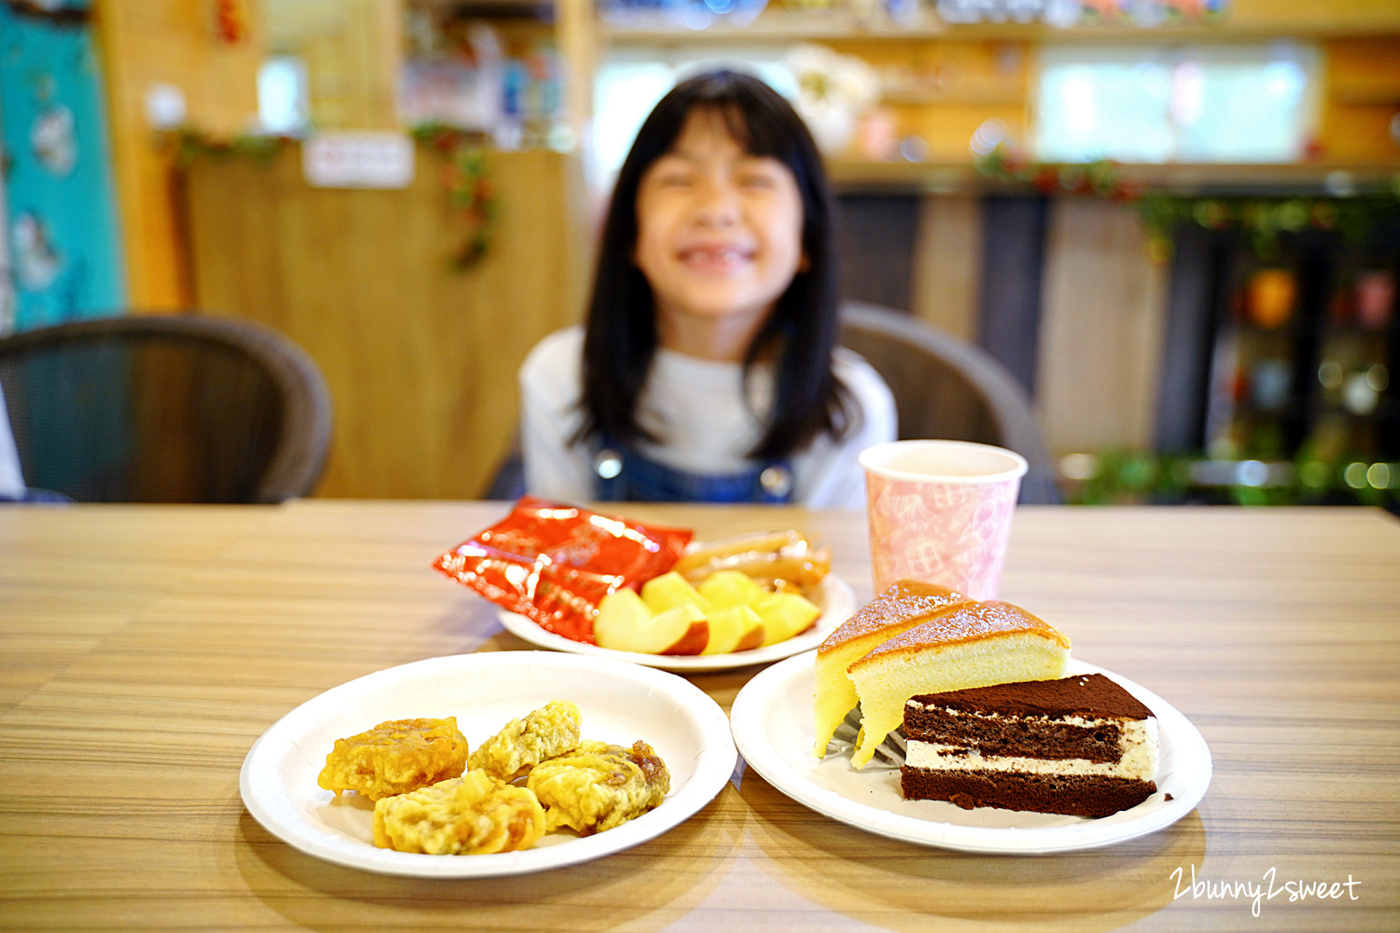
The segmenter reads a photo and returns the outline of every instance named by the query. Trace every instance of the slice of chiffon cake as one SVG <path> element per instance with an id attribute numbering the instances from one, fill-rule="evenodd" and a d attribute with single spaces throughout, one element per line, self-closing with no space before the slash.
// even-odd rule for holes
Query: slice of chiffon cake
<path id="1" fill-rule="evenodd" d="M 1135 806 L 1156 792 L 1155 775 L 1158 757 L 1158 728 L 1151 710 L 1111 679 L 1100 673 L 1046 681 L 1013 683 L 909 698 L 902 720 L 907 738 L 906 758 L 901 775 L 901 790 L 906 799 L 947 800 L 964 808 L 987 807 L 1098 818 Z"/>
<path id="2" fill-rule="evenodd" d="M 881 644 L 853 662 L 847 669 L 861 706 L 862 722 L 860 739 L 851 759 L 854 767 L 862 769 L 888 734 L 902 723 L 905 703 L 911 696 L 1028 680 L 1053 680 L 1064 676 L 1071 642 L 1056 629 L 1020 607 L 998 601 L 960 603 L 925 620 Z"/>
<path id="3" fill-rule="evenodd" d="M 834 630 L 817 649 L 814 698 L 815 732 L 814 757 L 822 758 L 835 731 L 858 702 L 856 691 L 847 673 L 849 666 L 878 645 L 956 604 L 966 601 L 966 597 L 946 587 L 909 580 L 902 580 L 895 583 Z"/>

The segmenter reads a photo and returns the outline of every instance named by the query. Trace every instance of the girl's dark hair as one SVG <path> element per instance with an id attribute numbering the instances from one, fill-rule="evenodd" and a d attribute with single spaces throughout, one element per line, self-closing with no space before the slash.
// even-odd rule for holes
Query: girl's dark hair
<path id="1" fill-rule="evenodd" d="M 850 421 L 844 390 L 832 374 L 831 355 L 838 336 L 838 297 L 832 198 L 818 149 L 800 117 L 778 93 L 755 76 L 719 69 L 690 77 L 666 94 L 644 122 L 619 173 L 605 221 L 587 318 L 583 357 L 582 397 L 583 423 L 576 440 L 605 434 L 625 444 L 640 439 L 660 441 L 637 421 L 637 404 L 658 342 L 651 287 L 633 259 L 638 233 L 636 202 L 641 179 L 652 164 L 671 150 L 692 111 L 705 110 L 720 114 L 731 136 L 749 155 L 777 158 L 794 174 L 803 205 L 802 252 L 806 260 L 745 353 L 744 379 L 759 356 L 770 347 L 775 350 L 775 393 L 766 431 L 749 454 L 756 459 L 778 459 L 800 450 L 821 433 L 844 434 Z"/>

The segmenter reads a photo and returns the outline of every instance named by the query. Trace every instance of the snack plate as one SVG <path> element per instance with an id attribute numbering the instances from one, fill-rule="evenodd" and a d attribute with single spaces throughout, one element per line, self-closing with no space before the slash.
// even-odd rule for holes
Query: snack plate
<path id="1" fill-rule="evenodd" d="M 525 616 L 502 609 L 497 611 L 501 622 L 508 631 L 537 646 L 589 656 L 616 659 L 671 671 L 686 672 L 724 670 L 774 662 L 817 647 L 833 629 L 849 618 L 855 612 L 855 597 L 850 585 L 837 575 L 828 573 L 811 597 L 822 613 L 811 628 L 793 638 L 761 648 L 725 654 L 683 656 L 647 654 L 610 649 L 572 640 L 548 631 Z"/>
<path id="2" fill-rule="evenodd" d="M 383 670 L 334 687 L 294 709 L 266 731 L 249 750 L 240 773 L 240 792 L 249 811 L 267 830 L 298 850 L 330 862 L 375 873 L 433 878 L 493 877 L 530 873 L 597 859 L 654 838 L 689 818 L 715 796 L 734 773 L 736 754 L 724 712 L 708 695 L 675 675 L 613 660 L 533 651 L 508 651 L 433 658 Z M 650 744 L 668 765 L 672 788 L 661 805 L 634 820 L 589 837 L 547 834 L 534 849 L 517 852 L 456 857 L 397 852 L 372 846 L 372 803 L 354 793 L 337 797 L 316 784 L 335 739 L 356 734 L 388 719 L 454 716 L 473 750 L 512 719 L 523 716 L 554 698 L 575 701 L 582 714 L 582 736 L 627 746 L 639 738 Z"/>
<path id="3" fill-rule="evenodd" d="M 742 688 L 731 707 L 732 732 L 741 755 L 753 769 L 787 796 L 833 819 L 876 834 L 921 845 L 981 853 L 1038 854 L 1104 847 L 1158 831 L 1189 813 L 1203 797 L 1210 782 L 1212 766 L 1209 749 L 1197 729 L 1169 703 L 1131 681 L 1096 666 L 1071 659 L 1066 675 L 1100 672 L 1114 680 L 1154 711 L 1159 729 L 1158 791 L 1137 807 L 1098 819 L 981 808 L 966 811 L 947 801 L 905 801 L 899 790 L 900 769 L 873 762 L 859 772 L 851 766 L 849 752 L 829 752 L 821 761 L 812 756 L 815 652 L 793 657 L 759 673 Z"/>

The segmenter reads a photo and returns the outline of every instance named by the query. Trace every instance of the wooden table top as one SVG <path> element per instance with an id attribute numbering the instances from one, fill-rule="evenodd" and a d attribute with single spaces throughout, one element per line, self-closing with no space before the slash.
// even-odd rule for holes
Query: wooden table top
<path id="1" fill-rule="evenodd" d="M 1200 807 L 1169 829 L 1107 849 L 1034 857 L 982 856 L 898 843 L 828 819 L 792 801 L 748 769 L 691 819 L 650 842 L 594 862 L 511 879 L 431 881 L 373 875 L 319 861 L 277 840 L 250 816 L 239 797 L 239 768 L 252 742 L 287 711 L 334 685 L 376 670 L 431 656 L 531 647 L 501 628 L 492 606 L 429 568 L 432 557 L 504 516 L 507 504 L 307 500 L 276 507 L 93 506 L 0 508 L 0 929 L 231 929 L 846 930 L 1356 930 L 1400 927 L 1400 521 L 1363 509 L 1022 508 L 1017 514 L 1001 594 L 1053 623 L 1074 640 L 1074 655 L 1133 679 L 1168 700 L 1196 724 L 1212 749 L 1214 779 Z M 796 526 L 834 546 L 834 566 L 865 602 L 871 595 L 863 515 L 758 508 L 629 506 L 625 515 L 693 527 L 700 538 Z M 689 676 L 725 708 L 757 669 Z"/>

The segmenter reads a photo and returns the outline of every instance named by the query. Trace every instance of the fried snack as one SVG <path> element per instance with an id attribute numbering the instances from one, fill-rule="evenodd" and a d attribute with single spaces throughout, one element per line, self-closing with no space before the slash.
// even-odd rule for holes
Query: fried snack
<path id="1" fill-rule="evenodd" d="M 530 771 L 526 784 L 546 808 L 546 825 L 549 832 L 566 826 L 584 835 L 605 831 L 644 813 L 661 803 L 670 787 L 669 773 L 664 762 L 647 743 L 639 740 L 629 749 L 593 740 L 585 740 L 570 754 L 542 762 Z"/>
<path id="2" fill-rule="evenodd" d="M 516 851 L 532 847 L 545 832 L 546 814 L 534 793 L 526 788 L 510 785 L 491 777 L 484 770 L 471 770 L 460 776 L 412 792 L 379 800 L 375 805 L 373 824 L 373 844 L 398 851 L 438 855 L 472 855 Z"/>
<path id="3" fill-rule="evenodd" d="M 468 758 L 468 742 L 458 728 L 455 716 L 442 719 L 418 718 L 383 722 L 366 732 L 336 741 L 318 778 L 319 787 L 339 793 L 352 789 L 372 800 L 410 792 L 462 774 Z"/>
<path id="4" fill-rule="evenodd" d="M 719 570 L 739 570 L 772 589 L 797 588 L 801 593 L 811 592 L 830 571 L 831 557 L 829 547 L 815 547 L 797 530 L 753 533 L 696 545 L 679 559 L 672 569 L 695 584 Z"/>
<path id="5" fill-rule="evenodd" d="M 558 756 L 573 750 L 579 744 L 581 715 L 577 705 L 568 701 L 553 700 L 521 719 L 514 719 L 495 735 L 483 742 L 470 757 L 470 768 L 484 770 L 494 778 L 508 782 L 546 759 Z"/>

